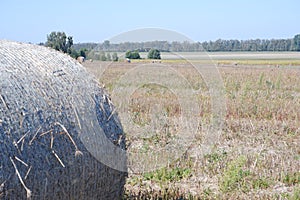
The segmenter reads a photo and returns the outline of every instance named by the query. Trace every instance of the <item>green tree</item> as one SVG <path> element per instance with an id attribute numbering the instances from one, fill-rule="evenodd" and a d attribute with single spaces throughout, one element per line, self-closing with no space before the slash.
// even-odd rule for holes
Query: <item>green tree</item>
<path id="1" fill-rule="evenodd" d="M 104 50 L 108 50 L 110 47 L 110 41 L 109 40 L 105 40 L 103 44 Z"/>
<path id="2" fill-rule="evenodd" d="M 140 55 L 138 51 L 137 50 L 135 51 L 127 51 L 125 55 L 126 58 L 133 59 L 140 59 Z"/>
<path id="3" fill-rule="evenodd" d="M 75 49 L 71 48 L 70 49 L 68 54 L 72 57 L 76 59 L 78 59 L 76 58 L 80 56 L 80 55 Z"/>
<path id="4" fill-rule="evenodd" d="M 148 57 L 147 55 L 148 59 L 161 59 L 160 52 L 159 50 L 155 49 L 151 49 L 148 53 Z"/>
<path id="5" fill-rule="evenodd" d="M 300 51 L 300 34 L 298 34 L 294 36 L 293 41 L 294 50 L 296 51 Z"/>
<path id="6" fill-rule="evenodd" d="M 102 61 L 106 61 L 107 59 L 106 54 L 105 56 L 105 52 L 101 51 L 99 55 L 100 55 L 100 60 Z"/>
<path id="7" fill-rule="evenodd" d="M 72 36 L 68 36 L 68 38 L 64 32 L 52 32 L 48 35 L 47 36 L 47 42 L 44 44 L 48 47 L 50 47 L 59 51 L 61 51 L 65 53 L 67 53 L 71 55 L 72 51 L 71 46 L 72 48 L 73 42 L 73 38 Z"/>
<path id="8" fill-rule="evenodd" d="M 107 57 L 107 61 L 111 61 L 111 56 L 109 52 L 108 52 L 106 56 Z"/>
<path id="9" fill-rule="evenodd" d="M 68 36 L 67 38 L 67 42 L 65 46 L 64 47 L 64 53 L 68 53 L 69 52 L 69 48 L 70 50 L 73 45 L 73 37 L 72 36 Z"/>
<path id="10" fill-rule="evenodd" d="M 86 58 L 86 55 L 87 49 L 85 48 L 81 49 L 80 50 L 79 55 L 85 58 Z"/>
<path id="11" fill-rule="evenodd" d="M 115 51 L 112 55 L 112 61 L 117 62 L 119 58 L 118 57 L 117 53 Z"/>
<path id="12" fill-rule="evenodd" d="M 127 51 L 125 54 L 125 58 L 129 58 L 130 60 L 132 52 L 131 51 Z"/>

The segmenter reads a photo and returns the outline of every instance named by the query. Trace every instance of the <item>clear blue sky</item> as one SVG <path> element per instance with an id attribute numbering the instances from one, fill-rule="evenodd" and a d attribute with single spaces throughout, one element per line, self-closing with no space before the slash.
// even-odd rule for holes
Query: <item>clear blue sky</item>
<path id="1" fill-rule="evenodd" d="M 146 0 L 142 1 L 130 0 L 125 1 L 109 0 L 102 1 L 98 0 L 73 1 L 67 0 L 36 1 L 12 0 L 1 0 L 0 6 L 1 10 L 0 15 L 1 19 L 0 35 L 0 39 L 7 39 L 16 41 L 37 43 L 46 41 L 46 35 L 53 31 L 64 31 L 68 35 L 72 35 L 75 42 L 101 42 L 121 33 L 135 29 L 151 27 L 166 29 L 176 31 L 183 34 L 195 41 L 201 41 L 221 39 L 252 39 L 291 38 L 296 34 L 300 33 L 299 18 L 300 20 L 300 0 L 236 0 L 187 0 L 183 1 L 155 0 Z"/>

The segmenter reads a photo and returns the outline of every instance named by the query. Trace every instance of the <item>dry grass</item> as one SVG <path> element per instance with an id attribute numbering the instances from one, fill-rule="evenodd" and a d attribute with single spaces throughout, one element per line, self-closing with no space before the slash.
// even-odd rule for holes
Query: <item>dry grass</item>
<path id="1" fill-rule="evenodd" d="M 168 63 L 168 65 L 182 74 L 190 83 L 194 89 L 201 89 L 196 99 L 199 105 L 201 122 L 198 131 L 195 136 L 196 140 L 184 154 L 163 168 L 151 172 L 136 174 L 129 174 L 126 186 L 125 198 L 135 199 L 146 198 L 178 199 L 182 198 L 195 199 L 299 199 L 300 193 L 300 80 L 300 71 L 297 66 L 277 67 L 275 61 L 270 61 L 273 65 L 255 65 L 222 66 L 218 68 L 222 76 L 226 91 L 227 112 L 222 134 L 219 143 L 211 153 L 202 158 L 197 154 L 201 149 L 201 142 L 210 118 L 211 111 L 210 106 L 210 100 L 205 83 L 195 70 L 186 64 L 176 63 Z M 165 118 L 170 120 L 163 125 L 163 130 L 147 140 L 130 135 L 126 136 L 129 144 L 128 151 L 151 151 L 160 145 L 164 145 L 173 134 L 178 134 L 175 129 L 176 125 L 172 120 L 180 115 L 180 108 L 177 100 L 173 93 L 158 86 L 149 85 L 138 90 L 132 95 L 131 114 L 136 123 L 141 125 L 149 123 L 149 115 L 151 108 L 156 105 L 160 105 L 160 114 L 165 113 Z M 88 70 L 99 76 L 99 66 L 109 66 L 103 75 L 101 81 L 111 93 L 114 88 L 115 82 L 126 72 L 140 63 L 95 63 L 84 63 Z"/>

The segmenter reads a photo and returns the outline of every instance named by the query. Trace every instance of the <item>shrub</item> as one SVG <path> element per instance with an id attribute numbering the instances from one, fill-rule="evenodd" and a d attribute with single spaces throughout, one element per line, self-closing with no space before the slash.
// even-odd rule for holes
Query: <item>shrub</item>
<path id="1" fill-rule="evenodd" d="M 117 53 L 115 51 L 112 55 L 112 61 L 117 62 L 119 58 L 118 57 Z"/>
<path id="2" fill-rule="evenodd" d="M 155 49 L 151 49 L 148 54 L 148 59 L 161 59 L 160 52 L 159 50 Z"/>
<path id="3" fill-rule="evenodd" d="M 140 55 L 138 51 L 137 50 L 135 51 L 127 51 L 125 55 L 126 58 L 131 59 L 140 59 Z"/>

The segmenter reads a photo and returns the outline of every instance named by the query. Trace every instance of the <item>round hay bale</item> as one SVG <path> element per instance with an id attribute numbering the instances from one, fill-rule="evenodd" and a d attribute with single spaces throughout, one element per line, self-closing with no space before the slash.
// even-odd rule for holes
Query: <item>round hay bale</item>
<path id="1" fill-rule="evenodd" d="M 0 182 L 0 199 L 121 199 L 127 173 L 123 171 L 113 169 L 97 159 L 86 146 L 81 137 L 90 138 L 91 134 L 98 135 L 97 130 L 102 130 L 108 140 L 118 149 L 125 152 L 125 141 L 124 134 L 114 107 L 111 103 L 107 94 L 76 60 L 60 52 L 40 46 L 0 40 Z M 96 145 L 98 141 L 93 141 Z"/>

